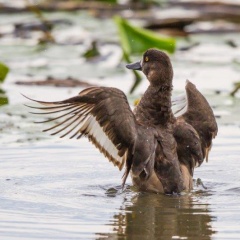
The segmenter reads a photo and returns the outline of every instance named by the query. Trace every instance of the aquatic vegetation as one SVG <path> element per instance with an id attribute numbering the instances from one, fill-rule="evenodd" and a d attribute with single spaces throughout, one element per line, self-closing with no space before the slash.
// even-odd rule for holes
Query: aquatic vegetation
<path id="1" fill-rule="evenodd" d="M 43 13 L 40 9 L 40 8 L 35 5 L 31 4 L 32 3 L 28 0 L 26 0 L 27 5 L 28 9 L 32 12 L 41 23 L 44 27 L 43 30 L 44 36 L 40 40 L 39 42 L 40 44 L 48 42 L 54 42 L 55 40 L 53 36 L 52 35 L 51 31 L 53 27 L 53 24 L 47 20 L 47 19 L 43 14 Z"/>
<path id="2" fill-rule="evenodd" d="M 127 20 L 122 18 L 118 16 L 117 15 L 114 19 L 116 24 L 118 28 L 121 45 L 124 52 L 124 53 L 129 54 L 138 54 L 145 51 L 149 48 L 154 48 L 152 47 L 159 49 L 164 50 L 170 53 L 174 53 L 176 46 L 176 42 L 174 38 L 166 37 L 160 35 L 155 33 L 152 31 L 148 30 L 138 27 L 134 26 L 127 21 Z"/>
<path id="3" fill-rule="evenodd" d="M 8 65 L 7 67 L 4 63 L 0 62 L 0 83 L 4 81 L 9 71 Z"/>
<path id="4" fill-rule="evenodd" d="M 8 74 L 9 70 L 8 66 L 1 62 L 0 63 L 0 84 L 3 83 L 6 78 L 7 74 Z M 0 88 L 0 106 L 7 104 L 8 104 L 8 99 L 5 93 L 5 91 Z"/>
<path id="5" fill-rule="evenodd" d="M 240 82 L 236 82 L 234 85 L 234 88 L 230 94 L 231 96 L 235 96 L 235 94 L 239 91 L 240 87 Z"/>
<path id="6" fill-rule="evenodd" d="M 97 43 L 96 41 L 92 41 L 91 44 L 90 48 L 88 49 L 87 50 L 83 55 L 83 57 L 87 58 L 85 59 L 90 59 L 100 56 L 100 53 L 97 47 Z"/>
<path id="7" fill-rule="evenodd" d="M 4 90 L 0 89 L 0 106 L 8 104 L 9 100 L 8 102 L 8 97 L 6 95 Z"/>

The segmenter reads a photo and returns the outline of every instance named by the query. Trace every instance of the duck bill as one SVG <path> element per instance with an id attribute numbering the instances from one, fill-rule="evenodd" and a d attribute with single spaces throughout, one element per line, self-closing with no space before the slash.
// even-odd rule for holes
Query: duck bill
<path id="1" fill-rule="evenodd" d="M 142 70 L 141 61 L 137 61 L 139 62 L 131 63 L 126 65 L 126 68 L 134 70 L 140 70 L 141 71 Z"/>

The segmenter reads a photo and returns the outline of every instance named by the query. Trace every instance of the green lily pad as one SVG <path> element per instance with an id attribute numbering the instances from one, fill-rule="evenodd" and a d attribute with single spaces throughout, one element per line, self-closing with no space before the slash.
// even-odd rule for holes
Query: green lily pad
<path id="1" fill-rule="evenodd" d="M 0 62 L 0 83 L 4 81 L 9 71 L 9 69 L 5 64 Z"/>
<path id="2" fill-rule="evenodd" d="M 118 27 L 121 42 L 123 50 L 126 54 L 138 54 L 144 52 L 148 49 L 151 48 L 155 48 L 167 51 L 167 52 L 171 53 L 175 52 L 176 42 L 174 38 L 164 37 L 149 30 L 144 29 L 139 27 L 136 27 L 132 25 L 126 20 L 118 16 L 117 15 L 114 19 Z"/>

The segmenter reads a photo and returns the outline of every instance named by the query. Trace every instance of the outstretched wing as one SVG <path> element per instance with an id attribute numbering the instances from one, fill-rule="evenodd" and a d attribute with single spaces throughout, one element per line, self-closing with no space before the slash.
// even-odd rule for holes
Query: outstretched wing
<path id="1" fill-rule="evenodd" d="M 45 111 L 33 114 L 56 114 L 57 116 L 38 123 L 44 123 L 53 121 L 55 125 L 43 131 L 52 131 L 51 135 L 60 134 L 62 135 L 60 137 L 70 136 L 70 138 L 80 138 L 85 134 L 93 144 L 115 165 L 121 170 L 127 158 L 129 152 L 133 147 L 137 133 L 136 129 L 135 118 L 130 108 L 126 97 L 124 93 L 116 88 L 100 87 L 91 87 L 93 88 L 88 88 L 79 93 L 79 95 L 62 101 L 54 102 L 46 102 L 29 99 L 45 106 L 41 107 L 27 106 L 36 109 Z"/>
<path id="2" fill-rule="evenodd" d="M 208 154 L 211 148 L 212 144 L 212 140 L 217 134 L 218 129 L 216 121 L 212 110 L 209 104 L 203 95 L 196 89 L 195 85 L 188 81 L 187 80 L 186 89 L 186 96 L 178 98 L 174 103 L 179 108 L 174 112 L 177 117 L 177 122 L 175 130 L 175 137 L 179 148 L 184 149 L 189 148 L 185 153 L 189 152 L 188 156 L 188 160 L 194 160 L 194 165 L 200 165 L 205 157 L 208 161 Z M 180 139 L 182 135 L 185 135 L 185 141 L 181 141 Z M 187 144 L 186 139 L 190 139 L 189 144 Z M 180 155 L 183 156 L 183 154 Z"/>

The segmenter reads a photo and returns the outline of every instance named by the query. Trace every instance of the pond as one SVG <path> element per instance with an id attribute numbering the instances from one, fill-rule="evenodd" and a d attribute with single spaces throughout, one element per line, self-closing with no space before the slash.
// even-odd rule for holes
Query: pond
<path id="1" fill-rule="evenodd" d="M 240 34 L 218 35 L 197 35 L 189 37 L 191 42 L 201 42 L 198 46 L 186 51 L 177 50 L 171 57 L 175 71 L 174 84 L 174 95 L 183 91 L 186 78 L 194 82 L 207 98 L 214 110 L 219 126 L 219 133 L 214 142 L 208 163 L 204 162 L 202 166 L 195 170 L 195 183 L 193 191 L 179 196 L 167 196 L 159 194 L 141 193 L 135 191 L 128 179 L 126 188 L 123 192 L 120 188 L 122 173 L 115 168 L 85 139 L 78 140 L 60 139 L 41 132 L 46 126 L 40 126 L 33 123 L 38 120 L 38 116 L 31 115 L 23 104 L 29 103 L 20 93 L 41 100 L 61 100 L 77 94 L 83 88 L 64 88 L 16 85 L 15 81 L 32 79 L 40 80 L 50 75 L 63 78 L 69 76 L 76 77 L 98 85 L 118 87 L 128 93 L 133 77 L 131 71 L 125 70 L 124 63 L 118 64 L 122 54 L 119 46 L 111 43 L 101 46 L 101 51 L 109 53 L 107 61 L 96 63 L 86 62 L 81 56 L 89 43 L 74 45 L 50 44 L 42 48 L 35 44 L 33 38 L 23 40 L 10 34 L 0 39 L 0 52 L 1 60 L 10 66 L 11 70 L 6 81 L 2 86 L 8 98 L 9 104 L 0 107 L 0 170 L 0 235 L 1 239 L 131 239 L 240 239 L 240 128 L 239 95 L 232 99 L 229 94 L 233 87 L 233 83 L 239 81 L 240 43 Z M 55 33 L 72 39 L 76 34 L 76 28 L 82 29 L 82 34 L 93 37 L 93 32 L 103 39 L 108 38 L 116 42 L 116 29 L 110 20 L 99 21 L 80 12 L 73 15 L 65 13 L 51 13 L 48 17 L 61 17 L 72 20 L 74 24 L 70 27 L 57 29 Z M 1 15 L 1 24 L 11 24 L 17 21 L 30 20 L 35 17 L 30 14 L 12 14 L 11 16 Z M 131 104 L 146 89 L 147 81 L 145 80 L 133 95 L 128 95 Z M 235 41 L 238 47 L 234 48 L 226 44 L 227 39 Z M 89 18 L 88 24 L 81 25 L 81 19 Z M 177 44 L 184 45 L 187 41 L 179 39 Z M 97 33 L 92 29 L 102 29 Z"/>

